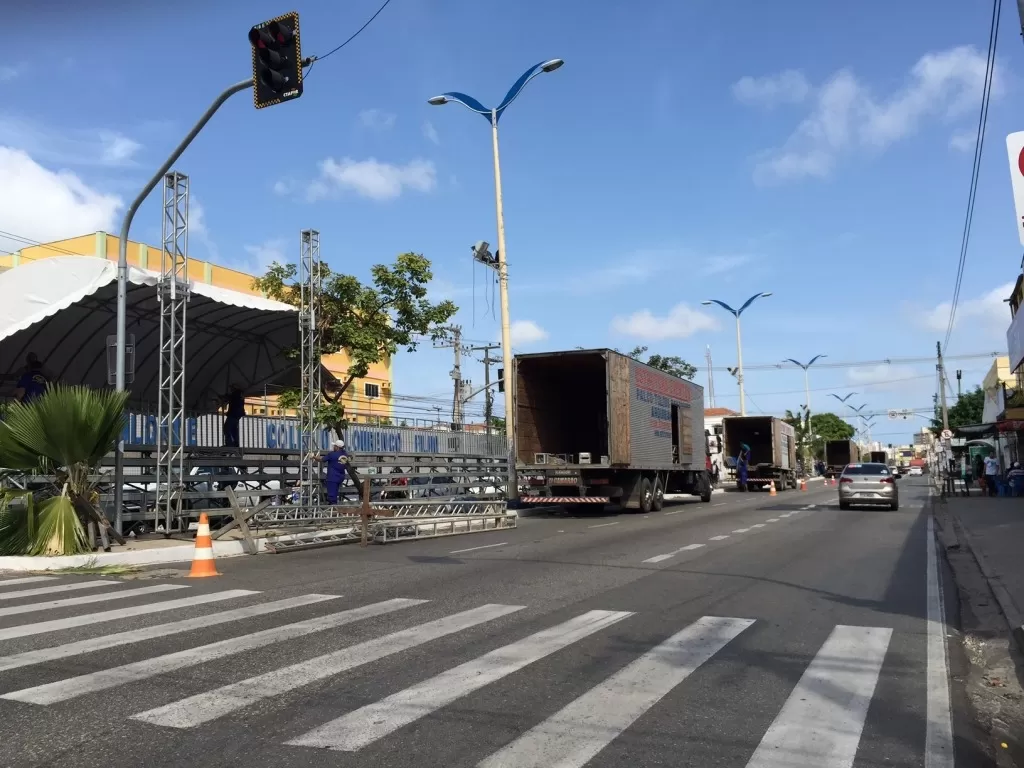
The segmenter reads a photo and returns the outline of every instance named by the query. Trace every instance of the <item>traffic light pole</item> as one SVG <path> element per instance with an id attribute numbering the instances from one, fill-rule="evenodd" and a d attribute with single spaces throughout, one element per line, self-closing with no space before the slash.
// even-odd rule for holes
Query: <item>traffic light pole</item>
<path id="1" fill-rule="evenodd" d="M 235 94 L 253 87 L 252 78 L 233 85 L 224 90 L 213 102 L 129 206 L 123 219 L 119 237 L 117 280 L 116 360 L 115 383 L 117 391 L 126 391 L 125 363 L 128 267 L 127 256 L 127 240 L 131 224 L 139 207 L 227 99 Z M 114 497 L 115 511 L 115 531 L 122 534 L 123 478 L 123 440 L 119 439 L 115 449 Z"/>

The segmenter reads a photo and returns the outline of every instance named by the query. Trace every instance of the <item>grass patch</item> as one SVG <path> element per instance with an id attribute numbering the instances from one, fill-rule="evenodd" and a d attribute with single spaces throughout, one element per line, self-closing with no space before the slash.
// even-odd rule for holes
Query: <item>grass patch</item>
<path id="1" fill-rule="evenodd" d="M 51 574 L 61 574 L 70 575 L 81 574 L 104 575 L 126 575 L 138 573 L 140 569 L 138 566 L 117 564 L 99 565 L 94 557 L 84 565 L 41 571 L 38 573 Z"/>

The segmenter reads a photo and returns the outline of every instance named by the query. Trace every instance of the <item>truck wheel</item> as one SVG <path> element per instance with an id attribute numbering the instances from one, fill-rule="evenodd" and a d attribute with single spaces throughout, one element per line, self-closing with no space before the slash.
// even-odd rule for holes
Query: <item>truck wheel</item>
<path id="1" fill-rule="evenodd" d="M 654 498 L 654 489 L 651 480 L 648 478 L 641 479 L 639 507 L 640 511 L 645 514 L 649 514 L 652 510 Z"/>
<path id="2" fill-rule="evenodd" d="M 661 511 L 664 506 L 664 490 L 660 481 L 656 479 L 654 483 L 652 506 L 652 511 Z"/>
<path id="3" fill-rule="evenodd" d="M 712 488 L 711 484 L 709 480 L 705 479 L 702 489 L 700 497 L 701 502 L 706 503 L 710 502 L 712 498 Z"/>

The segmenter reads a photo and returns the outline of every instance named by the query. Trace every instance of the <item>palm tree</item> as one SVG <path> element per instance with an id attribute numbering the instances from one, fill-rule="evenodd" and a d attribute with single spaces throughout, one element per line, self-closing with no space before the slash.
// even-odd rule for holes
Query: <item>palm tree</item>
<path id="1" fill-rule="evenodd" d="M 43 487 L 26 490 L 11 488 L 0 489 L 0 555 L 62 555 L 83 553 L 89 549 L 85 531 L 89 522 L 100 526 L 120 542 L 124 541 L 97 508 L 98 494 L 94 478 L 100 463 L 113 447 L 123 427 L 127 393 L 76 386 L 55 385 L 39 398 L 27 404 L 10 404 L 0 425 L 0 473 L 30 472 L 53 479 Z"/>

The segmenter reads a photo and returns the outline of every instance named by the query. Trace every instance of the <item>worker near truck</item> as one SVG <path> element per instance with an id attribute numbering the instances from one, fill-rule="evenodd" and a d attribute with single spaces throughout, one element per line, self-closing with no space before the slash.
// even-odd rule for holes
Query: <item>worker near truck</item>
<path id="1" fill-rule="evenodd" d="M 739 491 L 747 491 L 749 460 L 750 448 L 746 443 L 741 443 L 741 450 L 736 460 L 737 468 L 737 487 Z"/>

